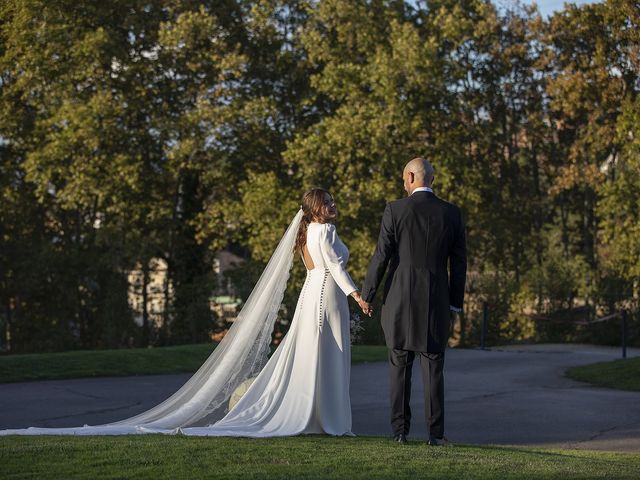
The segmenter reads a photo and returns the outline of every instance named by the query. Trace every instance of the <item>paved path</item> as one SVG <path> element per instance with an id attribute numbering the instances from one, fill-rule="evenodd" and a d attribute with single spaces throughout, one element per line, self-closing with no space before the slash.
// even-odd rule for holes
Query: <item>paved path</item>
<path id="1" fill-rule="evenodd" d="M 497 348 L 488 351 L 456 349 L 448 350 L 445 364 L 446 386 L 446 433 L 452 442 L 486 444 L 515 444 L 640 452 L 640 393 L 596 388 L 564 378 L 563 373 L 567 367 L 620 358 L 620 350 L 603 347 L 567 345 L 539 345 Z M 172 375 L 45 381 L 0 385 L 0 429 L 33 426 L 59 427 L 106 423 L 131 416 L 152 407 L 171 394 L 189 378 L 188 374 Z M 389 435 L 387 363 L 354 364 L 351 384 L 354 433 L 364 435 Z M 417 363 L 414 368 L 413 425 L 410 438 L 426 437 L 420 376 Z M 640 356 L 640 349 L 630 349 L 628 356 Z"/>

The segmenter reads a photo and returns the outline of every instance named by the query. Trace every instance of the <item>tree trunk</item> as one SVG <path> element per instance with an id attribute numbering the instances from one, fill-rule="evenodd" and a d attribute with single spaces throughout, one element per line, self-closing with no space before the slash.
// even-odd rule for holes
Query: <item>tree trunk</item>
<path id="1" fill-rule="evenodd" d="M 5 321 L 6 323 L 0 332 L 0 347 L 3 347 L 7 352 L 11 352 L 11 344 L 10 342 L 11 338 L 12 316 L 12 311 L 11 300 L 10 298 L 5 307 L 6 317 L 5 315 L 6 320 Z"/>
<path id="2" fill-rule="evenodd" d="M 149 269 L 149 261 L 145 258 L 142 263 L 143 280 L 142 291 L 142 345 L 148 348 L 149 344 L 149 323 L 148 300 Z"/>

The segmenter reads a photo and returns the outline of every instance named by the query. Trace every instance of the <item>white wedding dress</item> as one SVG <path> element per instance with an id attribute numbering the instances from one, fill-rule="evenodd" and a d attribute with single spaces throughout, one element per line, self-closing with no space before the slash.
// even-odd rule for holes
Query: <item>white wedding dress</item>
<path id="1" fill-rule="evenodd" d="M 212 426 L 181 429 L 185 435 L 253 436 L 257 437 L 286 436 L 307 433 L 325 433 L 333 435 L 351 435 L 351 409 L 349 391 L 350 367 L 350 331 L 347 295 L 357 289 L 345 268 L 349 251 L 340 240 L 333 225 L 312 223 L 308 227 L 307 246 L 315 268 L 308 270 L 289 331 L 265 367 L 242 398 L 224 418 Z"/>
<path id="2" fill-rule="evenodd" d="M 356 288 L 346 269 L 349 253 L 332 224 L 311 223 L 308 228 L 307 247 L 315 267 L 307 273 L 289 330 L 269 360 L 264 364 L 275 317 L 286 285 L 293 255 L 293 245 L 302 214 L 298 212 L 236 321 L 227 335 L 205 363 L 181 389 L 160 405 L 129 419 L 105 425 L 62 428 L 31 428 L 0 431 L 0 435 L 112 435 L 157 433 L 202 436 L 229 436 L 266 437 L 318 433 L 334 435 L 353 435 L 349 389 L 350 371 L 350 318 L 347 297 Z M 232 395 L 248 385 L 246 391 L 229 411 L 227 407 Z"/>

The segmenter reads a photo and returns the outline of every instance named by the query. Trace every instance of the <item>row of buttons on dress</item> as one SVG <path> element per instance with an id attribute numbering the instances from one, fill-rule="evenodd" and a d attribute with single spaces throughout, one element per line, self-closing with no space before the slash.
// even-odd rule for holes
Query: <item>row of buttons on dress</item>
<path id="1" fill-rule="evenodd" d="M 321 289 L 320 296 L 319 319 L 319 324 L 318 322 L 319 330 L 322 330 L 324 319 L 324 292 L 327 279 L 329 274 L 329 269 L 325 268 L 324 276 Z"/>

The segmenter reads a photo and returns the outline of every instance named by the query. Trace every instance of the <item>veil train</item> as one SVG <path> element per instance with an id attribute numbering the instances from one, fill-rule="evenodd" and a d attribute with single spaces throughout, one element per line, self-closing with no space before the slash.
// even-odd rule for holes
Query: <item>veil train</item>
<path id="1" fill-rule="evenodd" d="M 272 330 L 283 298 L 293 261 L 295 241 L 303 213 L 300 209 L 291 222 L 237 318 L 223 339 L 203 364 L 181 388 L 160 404 L 142 413 L 123 420 L 103 425 L 62 428 L 48 428 L 32 427 L 24 429 L 0 430 L 0 435 L 114 435 L 136 433 L 157 433 L 178 434 L 181 428 L 212 425 L 223 417 L 228 409 L 228 404 L 234 392 L 243 390 L 249 380 L 256 376 L 267 362 Z"/>

